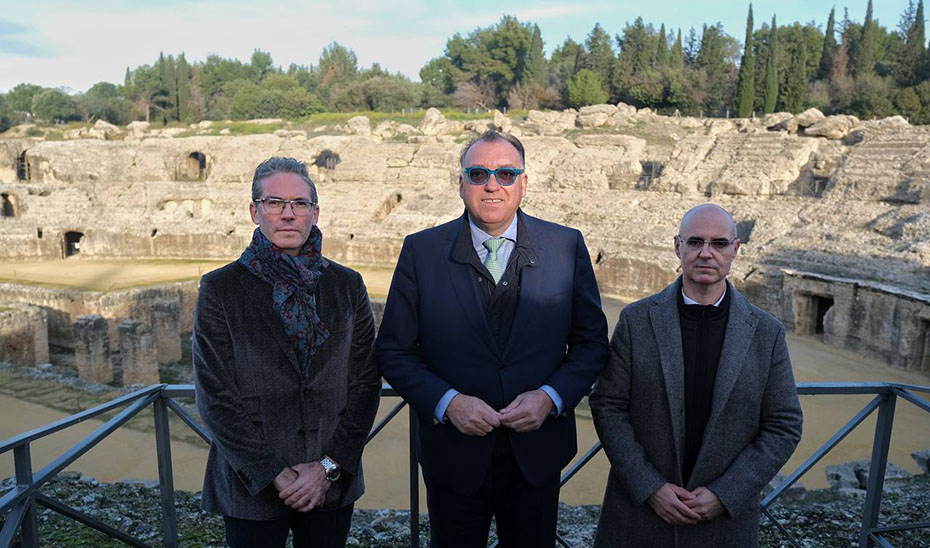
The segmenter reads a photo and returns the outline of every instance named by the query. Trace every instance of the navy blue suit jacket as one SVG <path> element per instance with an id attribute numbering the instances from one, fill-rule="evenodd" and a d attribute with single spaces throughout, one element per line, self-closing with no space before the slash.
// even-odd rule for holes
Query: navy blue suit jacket
<path id="1" fill-rule="evenodd" d="M 481 274 L 453 251 L 467 217 L 407 236 L 398 260 L 376 346 L 376 360 L 385 379 L 401 394 L 419 416 L 419 456 L 426 481 L 444 485 L 463 495 L 477 492 L 487 472 L 494 448 L 494 436 L 465 436 L 450 423 L 437 423 L 432 415 L 438 402 L 449 388 L 481 399 L 495 409 L 502 409 L 521 393 L 550 385 L 563 399 L 564 413 L 548 417 L 537 431 L 525 433 L 508 432 L 514 456 L 530 484 L 540 485 L 559 472 L 577 452 L 573 409 L 588 392 L 608 358 L 607 327 L 589 254 L 579 231 L 525 215 L 520 211 L 520 230 L 526 230 L 531 249 L 521 275 L 521 291 L 510 337 L 501 351 L 488 325 L 479 292 Z"/>

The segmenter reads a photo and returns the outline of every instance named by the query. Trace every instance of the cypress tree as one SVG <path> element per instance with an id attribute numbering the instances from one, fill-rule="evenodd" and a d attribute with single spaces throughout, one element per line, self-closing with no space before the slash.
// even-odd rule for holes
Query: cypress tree
<path id="1" fill-rule="evenodd" d="M 769 50 L 766 68 L 765 83 L 765 92 L 764 113 L 768 114 L 774 112 L 777 100 L 778 92 L 777 64 L 778 46 L 776 16 L 773 15 L 768 47 Z"/>
<path id="2" fill-rule="evenodd" d="M 744 46 L 744 51 L 741 62 L 739 73 L 739 93 L 738 114 L 740 118 L 747 118 L 752 115 L 754 94 L 754 83 L 755 61 L 753 50 L 753 20 L 752 5 L 750 2 L 747 20 L 746 36 Z"/>
<path id="3" fill-rule="evenodd" d="M 681 70 L 685 63 L 681 29 L 679 27 L 676 40 L 670 51 L 669 60 L 669 68 L 677 70 Z"/>
<path id="4" fill-rule="evenodd" d="M 784 93 L 784 104 L 785 110 L 794 113 L 800 112 L 802 109 L 803 101 L 807 86 L 807 50 L 802 40 L 795 44 L 795 53 L 791 57 Z"/>
<path id="5" fill-rule="evenodd" d="M 831 8 L 827 23 L 824 39 L 820 63 L 817 75 L 817 79 L 827 79 L 831 73 L 833 63 L 833 59 L 836 54 L 838 47 L 835 35 L 835 8 Z"/>
<path id="6" fill-rule="evenodd" d="M 526 83 L 533 82 L 542 84 L 545 78 L 546 70 L 546 62 L 543 50 L 543 41 L 541 36 L 541 32 L 538 25 L 533 24 L 533 33 L 527 60 L 524 79 Z"/>
<path id="7" fill-rule="evenodd" d="M 856 48 L 855 57 L 853 65 L 856 77 L 872 73 L 876 62 L 876 52 L 877 48 L 873 18 L 872 0 L 868 0 L 866 16 L 862 29 L 861 37 Z"/>
<path id="8" fill-rule="evenodd" d="M 656 52 L 655 65 L 659 68 L 663 68 L 669 65 L 669 54 L 668 39 L 666 35 L 666 29 L 663 22 L 660 27 Z"/>

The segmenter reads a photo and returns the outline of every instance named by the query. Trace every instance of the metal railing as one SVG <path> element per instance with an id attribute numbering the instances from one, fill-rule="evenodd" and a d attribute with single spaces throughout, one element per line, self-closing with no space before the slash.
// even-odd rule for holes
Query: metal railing
<path id="1" fill-rule="evenodd" d="M 38 546 L 39 536 L 36 506 L 43 506 L 131 546 L 149 548 L 148 544 L 100 520 L 41 493 L 41 487 L 117 429 L 150 405 L 153 406 L 162 521 L 163 545 L 167 548 L 177 547 L 179 543 L 174 491 L 169 424 L 169 409 L 208 444 L 211 436 L 176 400 L 194 398 L 193 385 L 159 385 L 150 386 L 87 410 L 0 442 L 0 455 L 13 451 L 16 486 L 0 498 L 0 516 L 5 515 L 5 522 L 0 532 L 0 548 L 9 548 L 19 531 L 21 547 L 30 548 Z M 930 414 L 930 401 L 916 393 L 930 393 L 930 387 L 892 383 L 798 383 L 799 395 L 872 395 L 876 396 L 761 501 L 761 510 L 796 548 L 802 546 L 769 511 L 770 505 L 877 409 L 878 413 L 858 545 L 863 548 L 892 546 L 885 537 L 886 533 L 930 527 L 930 522 L 879 526 L 879 515 L 896 401 L 900 397 Z M 118 409 L 123 409 L 94 431 L 37 472 L 33 472 L 30 445 L 37 440 L 87 420 Z M 419 547 L 419 505 L 418 464 L 416 458 L 416 416 L 409 413 L 410 546 Z M 569 467 L 561 477 L 560 485 L 564 485 L 602 450 L 599 440 Z M 407 404 L 401 400 L 370 431 L 367 442 L 372 440 Z M 381 397 L 397 397 L 396 392 L 385 384 L 382 389 Z M 557 541 L 566 548 L 572 548 L 569 542 L 557 534 Z"/>

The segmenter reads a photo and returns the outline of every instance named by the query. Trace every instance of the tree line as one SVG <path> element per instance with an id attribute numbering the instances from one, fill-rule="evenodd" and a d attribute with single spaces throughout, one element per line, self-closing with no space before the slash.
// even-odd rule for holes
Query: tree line
<path id="1" fill-rule="evenodd" d="M 783 110 L 795 113 L 814 106 L 828 114 L 843 113 L 869 118 L 901 114 L 915 123 L 930 123 L 930 63 L 926 43 L 923 0 L 911 1 L 894 29 L 889 29 L 872 18 L 872 0 L 868 0 L 863 22 L 856 22 L 845 9 L 840 19 L 832 8 L 823 28 L 815 22 L 778 25 L 776 16 L 756 27 L 751 3 L 742 44 L 718 23 L 682 31 L 644 22 L 640 16 L 613 36 L 598 22 L 581 43 L 569 37 L 546 57 L 540 27 L 508 15 L 493 25 L 448 38 L 443 55 L 430 60 L 419 72 L 420 83 L 375 64 L 361 69 L 354 51 L 335 41 L 324 49 L 316 64 L 276 67 L 270 54 L 256 49 L 248 63 L 212 54 L 203 61 L 189 62 L 184 55 L 160 55 L 155 63 L 127 70 L 121 85 L 101 81 L 79 95 L 22 82 L 0 98 L 0 129 L 25 118 L 61 122 L 105 120 L 119 125 L 134 120 L 189 123 L 203 120 L 271 118 L 299 119 L 319 112 L 390 111 L 419 107 L 462 108 L 558 109 L 619 101 L 669 114 L 745 117 Z"/>

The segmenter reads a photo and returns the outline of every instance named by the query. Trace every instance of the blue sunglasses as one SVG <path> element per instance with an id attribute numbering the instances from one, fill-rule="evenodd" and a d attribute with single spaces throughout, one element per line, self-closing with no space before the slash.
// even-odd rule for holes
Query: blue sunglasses
<path id="1" fill-rule="evenodd" d="M 483 167 L 475 166 L 464 168 L 467 182 L 473 185 L 485 185 L 490 179 L 491 175 L 494 175 L 499 185 L 504 186 L 509 186 L 515 184 L 517 177 L 524 171 L 521 168 L 503 167 L 493 170 Z"/>

